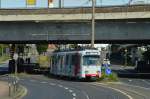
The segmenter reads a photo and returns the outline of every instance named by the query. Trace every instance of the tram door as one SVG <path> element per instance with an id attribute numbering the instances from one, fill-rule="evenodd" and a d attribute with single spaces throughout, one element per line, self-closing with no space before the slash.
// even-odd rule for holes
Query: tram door
<path id="1" fill-rule="evenodd" d="M 71 76 L 71 55 L 69 54 L 66 55 L 65 65 L 65 69 L 66 73 L 65 72 L 66 76 Z"/>
<path id="2" fill-rule="evenodd" d="M 77 53 L 75 53 L 71 55 L 71 66 L 70 64 L 71 68 L 71 75 L 75 77 L 77 77 L 77 75 L 80 71 L 80 55 Z"/>
<path id="3" fill-rule="evenodd" d="M 77 76 L 75 77 L 79 76 L 80 71 L 80 67 L 81 55 L 78 53 L 75 54 L 74 65 L 74 76 Z"/>

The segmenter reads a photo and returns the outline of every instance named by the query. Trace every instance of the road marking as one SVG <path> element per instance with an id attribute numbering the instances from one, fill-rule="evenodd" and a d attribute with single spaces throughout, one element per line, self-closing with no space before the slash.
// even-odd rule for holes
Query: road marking
<path id="1" fill-rule="evenodd" d="M 60 87 L 64 87 L 62 85 L 58 85 Z"/>
<path id="2" fill-rule="evenodd" d="M 133 87 L 139 88 L 147 90 L 150 90 L 150 88 L 143 87 L 134 85 L 130 85 L 125 83 L 122 84 Z"/>
<path id="3" fill-rule="evenodd" d="M 55 86 L 57 84 L 51 83 L 49 83 L 50 85 Z"/>
<path id="4" fill-rule="evenodd" d="M 69 88 L 65 87 L 64 87 L 67 91 Z"/>
<path id="5" fill-rule="evenodd" d="M 70 93 L 74 92 L 72 91 L 74 90 L 69 90 Z"/>
<path id="6" fill-rule="evenodd" d="M 130 79 L 127 81 L 131 82 L 133 80 Z"/>
<path id="7" fill-rule="evenodd" d="M 149 85 L 150 85 L 150 82 L 143 80 L 142 81 L 144 82 Z"/>
<path id="8" fill-rule="evenodd" d="M 41 82 L 41 83 L 45 84 L 49 82 Z"/>
<path id="9" fill-rule="evenodd" d="M 92 85 L 103 87 L 112 89 L 121 93 L 126 96 L 130 99 L 133 99 L 132 96 L 131 96 L 123 91 L 120 90 L 115 88 L 106 86 L 106 84 L 98 83 L 93 83 Z M 104 85 L 105 85 L 105 86 L 104 87 Z"/>
<path id="10" fill-rule="evenodd" d="M 82 93 L 87 97 L 85 98 L 90 99 L 88 95 L 85 91 L 82 91 Z"/>
<path id="11" fill-rule="evenodd" d="M 76 93 L 72 93 L 72 96 L 76 97 Z"/>

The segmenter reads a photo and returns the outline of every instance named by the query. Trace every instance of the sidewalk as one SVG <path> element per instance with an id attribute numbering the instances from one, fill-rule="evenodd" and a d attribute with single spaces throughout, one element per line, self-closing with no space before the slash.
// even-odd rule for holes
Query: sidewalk
<path id="1" fill-rule="evenodd" d="M 0 99 L 10 99 L 9 96 L 9 90 L 8 83 L 6 82 L 0 81 Z"/>

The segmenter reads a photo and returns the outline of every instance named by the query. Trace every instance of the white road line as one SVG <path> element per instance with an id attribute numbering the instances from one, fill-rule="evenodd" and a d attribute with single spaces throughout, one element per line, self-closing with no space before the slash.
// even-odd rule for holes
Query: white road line
<path id="1" fill-rule="evenodd" d="M 60 87 L 64 87 L 62 85 L 58 85 Z"/>
<path id="2" fill-rule="evenodd" d="M 134 85 L 130 85 L 126 83 L 123 83 L 124 85 L 133 87 L 140 88 L 146 90 L 150 90 L 150 88 L 143 87 Z"/>
<path id="3" fill-rule="evenodd" d="M 109 86 L 106 87 L 106 85 L 107 84 L 97 83 L 93 83 L 92 85 L 98 86 L 111 89 L 112 89 L 119 92 L 128 97 L 128 99 L 132 99 L 134 98 L 125 92 L 118 89 L 111 87 L 107 87 Z M 105 86 L 104 87 L 104 85 L 105 85 Z"/>
<path id="4" fill-rule="evenodd" d="M 133 80 L 130 79 L 127 81 L 131 82 Z"/>
<path id="5" fill-rule="evenodd" d="M 88 95 L 85 91 L 82 91 L 82 93 L 87 97 L 85 98 L 90 99 Z"/>
<path id="6" fill-rule="evenodd" d="M 69 90 L 70 93 L 74 92 L 72 91 L 74 90 Z"/>
<path id="7" fill-rule="evenodd" d="M 69 88 L 65 87 L 64 87 L 67 91 Z"/>
<path id="8" fill-rule="evenodd" d="M 72 93 L 72 96 L 76 97 L 76 93 Z"/>
<path id="9" fill-rule="evenodd" d="M 50 85 L 55 86 L 57 84 L 51 83 L 49 83 Z"/>
<path id="10" fill-rule="evenodd" d="M 76 97 L 73 97 L 73 99 L 76 99 Z"/>
<path id="11" fill-rule="evenodd" d="M 144 82 L 149 85 L 150 85 L 150 82 L 149 82 L 145 80 L 141 80 Z"/>
<path id="12" fill-rule="evenodd" d="M 41 82 L 41 83 L 45 84 L 49 82 Z"/>

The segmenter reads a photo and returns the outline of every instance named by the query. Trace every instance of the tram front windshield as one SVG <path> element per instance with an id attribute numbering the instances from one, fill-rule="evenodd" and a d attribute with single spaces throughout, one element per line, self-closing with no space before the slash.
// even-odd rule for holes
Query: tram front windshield
<path id="1" fill-rule="evenodd" d="M 91 65 L 95 66 L 99 66 L 100 64 L 100 56 L 96 55 L 86 55 L 84 56 L 83 57 L 83 65 L 87 66 L 91 66 Z"/>

